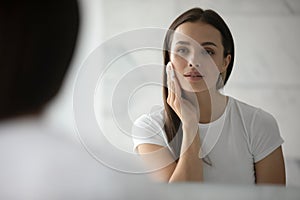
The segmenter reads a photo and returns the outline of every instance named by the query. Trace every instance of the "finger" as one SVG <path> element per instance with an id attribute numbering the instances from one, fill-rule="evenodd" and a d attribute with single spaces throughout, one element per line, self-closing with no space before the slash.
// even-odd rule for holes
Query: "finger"
<path id="1" fill-rule="evenodd" d="M 169 68 L 170 66 L 169 70 L 170 69 L 169 73 L 170 81 L 170 101 L 173 102 L 174 102 L 175 98 L 175 92 L 174 77 L 174 70 L 172 65 L 170 62 Z"/>
<path id="2" fill-rule="evenodd" d="M 169 93 L 168 97 L 169 95 L 169 100 L 172 102 L 174 102 L 175 98 L 175 93 L 174 89 L 175 91 L 174 86 L 174 81 L 171 80 L 170 83 L 170 88 Z"/>
<path id="3" fill-rule="evenodd" d="M 167 101 L 171 107 L 172 107 L 172 106 L 174 99 L 174 95 L 173 91 L 174 91 L 172 84 L 173 86 L 172 82 L 171 71 L 171 63 L 169 62 L 166 67 L 167 79 L 168 94 Z"/>
<path id="4" fill-rule="evenodd" d="M 171 81 L 170 76 L 170 67 L 169 62 L 166 66 L 166 70 L 167 82 L 168 94 L 170 94 L 170 86 L 171 88 L 170 83 L 170 79 Z"/>
<path id="5" fill-rule="evenodd" d="M 181 95 L 182 93 L 180 84 L 175 72 L 173 68 L 174 78 L 173 83 L 174 87 L 174 91 L 177 98 L 181 98 Z"/>

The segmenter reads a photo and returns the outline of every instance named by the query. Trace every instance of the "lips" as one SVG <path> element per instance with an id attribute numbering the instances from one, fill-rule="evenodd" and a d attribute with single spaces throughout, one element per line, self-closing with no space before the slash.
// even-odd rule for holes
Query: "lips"
<path id="1" fill-rule="evenodd" d="M 200 78 L 205 77 L 197 71 L 191 71 L 186 73 L 182 76 L 187 77 L 195 78 L 198 77 L 202 77 Z"/>

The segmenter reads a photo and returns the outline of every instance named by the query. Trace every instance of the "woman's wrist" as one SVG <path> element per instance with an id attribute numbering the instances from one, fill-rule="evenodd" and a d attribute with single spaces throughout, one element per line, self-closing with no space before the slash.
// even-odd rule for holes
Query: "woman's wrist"
<path id="1" fill-rule="evenodd" d="M 183 132 L 191 133 L 192 134 L 197 132 L 198 134 L 198 128 L 199 130 L 198 123 L 183 123 L 182 128 Z"/>
<path id="2" fill-rule="evenodd" d="M 186 144 L 191 144 L 193 143 L 195 138 L 197 138 L 198 135 L 199 137 L 199 129 L 198 124 L 194 125 L 184 126 L 182 127 L 183 133 L 183 140 L 182 142 Z"/>
<path id="3" fill-rule="evenodd" d="M 184 129 L 183 127 L 183 133 L 182 148 L 180 148 L 184 151 L 181 153 L 185 153 L 183 152 L 187 151 L 189 156 L 194 157 L 199 157 L 200 143 L 200 138 L 198 125 L 196 128 L 192 127 L 194 128 L 189 127 L 188 129 Z"/>

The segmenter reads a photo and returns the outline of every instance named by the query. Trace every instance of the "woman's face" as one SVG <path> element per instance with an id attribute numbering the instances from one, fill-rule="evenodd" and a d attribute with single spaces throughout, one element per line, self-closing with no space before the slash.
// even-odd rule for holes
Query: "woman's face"
<path id="1" fill-rule="evenodd" d="M 201 22 L 190 23 L 192 22 L 186 22 L 177 27 L 174 33 L 171 48 L 170 58 L 181 86 L 184 90 L 198 92 L 205 91 L 209 89 L 215 89 L 220 73 L 225 72 L 230 61 L 231 57 L 229 55 L 224 58 L 224 48 L 222 44 L 222 40 L 221 33 L 211 25 Z"/>

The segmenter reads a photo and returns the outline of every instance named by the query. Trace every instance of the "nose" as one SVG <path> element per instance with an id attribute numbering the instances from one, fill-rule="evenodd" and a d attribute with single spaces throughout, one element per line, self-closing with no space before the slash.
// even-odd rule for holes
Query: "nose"
<path id="1" fill-rule="evenodd" d="M 188 59 L 189 67 L 194 67 L 199 68 L 201 66 L 200 62 L 200 58 L 194 53 L 195 54 L 191 54 Z"/>
<path id="2" fill-rule="evenodd" d="M 200 67 L 200 64 L 192 64 L 190 61 L 189 66 L 190 67 L 198 67 L 196 68 Z"/>

